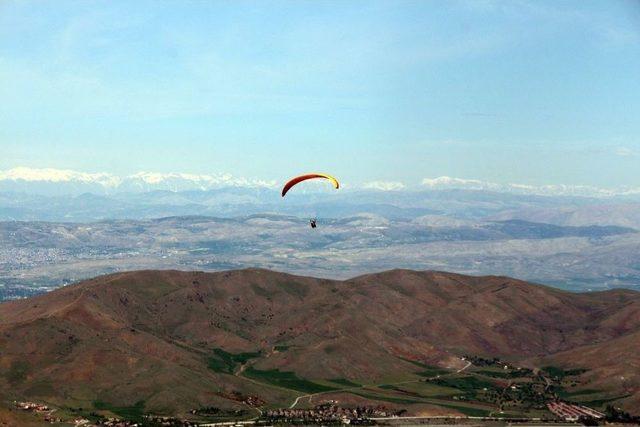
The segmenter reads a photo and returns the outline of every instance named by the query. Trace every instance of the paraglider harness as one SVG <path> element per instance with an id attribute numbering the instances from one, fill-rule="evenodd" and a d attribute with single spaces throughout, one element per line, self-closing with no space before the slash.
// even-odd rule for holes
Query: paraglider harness
<path id="1" fill-rule="evenodd" d="M 311 228 L 316 228 L 317 226 L 315 217 L 314 219 L 310 219 L 310 224 Z"/>

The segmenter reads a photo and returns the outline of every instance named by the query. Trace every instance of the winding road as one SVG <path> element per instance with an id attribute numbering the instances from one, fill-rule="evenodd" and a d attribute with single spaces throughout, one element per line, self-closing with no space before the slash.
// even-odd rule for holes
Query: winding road
<path id="1" fill-rule="evenodd" d="M 462 368 L 457 370 L 457 371 L 442 375 L 437 375 L 432 377 L 417 379 L 419 380 L 411 380 L 393 383 L 386 383 L 376 384 L 362 385 L 354 387 L 332 390 L 298 396 L 290 406 L 289 409 L 293 409 L 299 402 L 302 399 L 308 398 L 310 404 L 312 397 L 324 394 L 333 393 L 356 390 L 361 389 L 367 387 L 378 387 L 384 385 L 399 385 L 420 382 L 425 380 L 443 377 L 459 373 L 463 371 L 472 366 L 472 363 L 468 361 L 466 365 Z"/>

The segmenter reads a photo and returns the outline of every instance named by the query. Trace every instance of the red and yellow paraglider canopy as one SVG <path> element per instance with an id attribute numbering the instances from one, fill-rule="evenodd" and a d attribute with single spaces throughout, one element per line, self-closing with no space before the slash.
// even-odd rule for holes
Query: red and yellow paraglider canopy
<path id="1" fill-rule="evenodd" d="M 310 173 L 298 176 L 291 179 L 285 184 L 282 190 L 282 197 L 284 197 L 290 189 L 299 183 L 307 180 L 314 179 L 325 179 L 330 181 L 333 185 L 335 189 L 339 189 L 340 185 L 337 179 L 330 175 L 322 173 Z"/>

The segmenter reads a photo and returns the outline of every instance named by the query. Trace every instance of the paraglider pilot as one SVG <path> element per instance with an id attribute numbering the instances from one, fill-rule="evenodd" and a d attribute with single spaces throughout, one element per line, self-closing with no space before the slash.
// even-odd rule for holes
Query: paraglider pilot
<path id="1" fill-rule="evenodd" d="M 307 174 L 304 174 L 291 179 L 285 184 L 280 195 L 284 198 L 290 189 L 299 183 L 307 180 L 320 178 L 328 180 L 332 183 L 335 189 L 339 189 L 340 185 L 336 178 L 330 175 L 325 174 L 321 173 L 311 173 Z M 316 218 L 309 219 L 310 227 L 314 229 L 317 227 Z"/>

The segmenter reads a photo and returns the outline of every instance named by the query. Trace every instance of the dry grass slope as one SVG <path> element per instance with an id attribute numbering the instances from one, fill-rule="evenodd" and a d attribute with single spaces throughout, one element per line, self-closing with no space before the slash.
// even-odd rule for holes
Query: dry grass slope
<path id="1" fill-rule="evenodd" d="M 635 405 L 639 402 L 640 351 L 636 348 L 640 331 L 640 293 L 629 291 L 614 291 L 579 295 L 503 277 L 473 277 L 447 273 L 396 270 L 339 281 L 301 277 L 260 269 L 248 269 L 215 273 L 168 271 L 139 271 L 109 275 L 78 283 L 34 298 L 0 304 L 0 389 L 11 390 L 14 397 L 38 399 L 64 406 L 89 408 L 99 401 L 122 407 L 143 401 L 148 412 L 182 415 L 192 408 L 211 406 L 230 409 L 248 409 L 241 403 L 228 397 L 234 392 L 259 396 L 270 405 L 289 405 L 304 387 L 323 389 L 331 379 L 368 383 L 414 378 L 421 369 L 410 360 L 445 368 L 461 368 L 460 354 L 473 354 L 532 362 L 547 361 L 590 370 L 584 376 L 594 385 L 630 396 L 622 404 Z M 258 353 L 238 359 L 221 354 Z M 626 378 L 617 382 L 608 380 L 613 375 Z"/>

